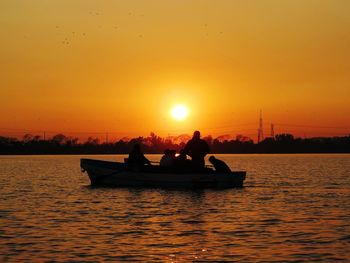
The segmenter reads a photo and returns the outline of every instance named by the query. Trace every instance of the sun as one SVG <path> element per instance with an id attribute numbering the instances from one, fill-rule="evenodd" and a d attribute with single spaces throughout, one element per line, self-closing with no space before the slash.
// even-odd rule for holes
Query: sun
<path id="1" fill-rule="evenodd" d="M 188 115 L 188 108 L 184 105 L 180 104 L 176 104 L 171 110 L 171 114 L 174 119 L 178 121 L 181 121 L 186 119 Z"/>

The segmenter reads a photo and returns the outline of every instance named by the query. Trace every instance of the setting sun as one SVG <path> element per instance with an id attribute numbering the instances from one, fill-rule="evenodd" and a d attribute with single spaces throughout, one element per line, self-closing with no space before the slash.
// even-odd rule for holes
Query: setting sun
<path id="1" fill-rule="evenodd" d="M 180 105 L 176 105 L 172 108 L 171 113 L 172 117 L 176 120 L 180 121 L 185 120 L 188 115 L 188 108 L 186 106 L 182 105 L 178 104 Z"/>

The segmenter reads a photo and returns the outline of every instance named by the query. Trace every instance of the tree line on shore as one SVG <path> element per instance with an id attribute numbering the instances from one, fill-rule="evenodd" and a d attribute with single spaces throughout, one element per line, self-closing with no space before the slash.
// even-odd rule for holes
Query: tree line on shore
<path id="1" fill-rule="evenodd" d="M 173 149 L 178 151 L 184 147 L 190 136 L 186 135 L 182 135 L 177 137 L 171 137 L 163 138 L 152 133 L 147 137 L 139 137 L 126 140 L 121 139 L 115 142 L 106 142 L 100 143 L 98 138 L 89 137 L 85 142 L 79 142 L 79 138 L 66 136 L 62 134 L 58 134 L 47 140 L 43 140 L 40 136 L 27 134 L 20 140 L 15 138 L 0 136 L 0 154 L 93 154 L 124 154 L 129 153 L 135 143 L 140 143 L 144 153 L 163 153 L 165 149 Z M 300 138 L 296 138 L 291 134 L 279 134 L 272 138 L 269 137 L 258 143 L 254 143 L 252 139 L 238 134 L 234 140 L 223 136 L 215 138 L 208 136 L 203 138 L 209 145 L 212 153 L 350 153 L 350 136 L 334 137 Z"/>

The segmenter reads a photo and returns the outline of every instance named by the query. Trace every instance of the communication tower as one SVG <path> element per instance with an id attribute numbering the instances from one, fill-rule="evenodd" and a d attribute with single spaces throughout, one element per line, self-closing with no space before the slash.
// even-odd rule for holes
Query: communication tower
<path id="1" fill-rule="evenodd" d="M 275 137 L 274 128 L 274 124 L 271 124 L 271 138 L 274 138 Z"/>
<path id="2" fill-rule="evenodd" d="M 258 137 L 258 143 L 264 139 L 263 130 L 263 121 L 262 116 L 262 112 L 260 109 L 260 117 L 259 122 Z"/>

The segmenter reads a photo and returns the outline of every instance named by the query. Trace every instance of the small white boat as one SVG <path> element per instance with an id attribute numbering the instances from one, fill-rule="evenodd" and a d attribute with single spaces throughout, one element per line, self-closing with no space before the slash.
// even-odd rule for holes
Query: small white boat
<path id="1" fill-rule="evenodd" d="M 243 182 L 246 177 L 246 171 L 238 171 L 227 173 L 219 173 L 214 171 L 213 169 L 207 168 L 200 172 L 194 172 L 181 170 L 167 169 L 158 165 L 147 166 L 143 167 L 141 171 L 134 171 L 129 169 L 125 163 L 105 161 L 89 159 L 81 159 L 80 165 L 83 172 L 87 172 L 91 182 L 91 185 L 99 185 L 121 187 L 163 187 L 186 188 L 222 188 L 243 187 Z"/>

